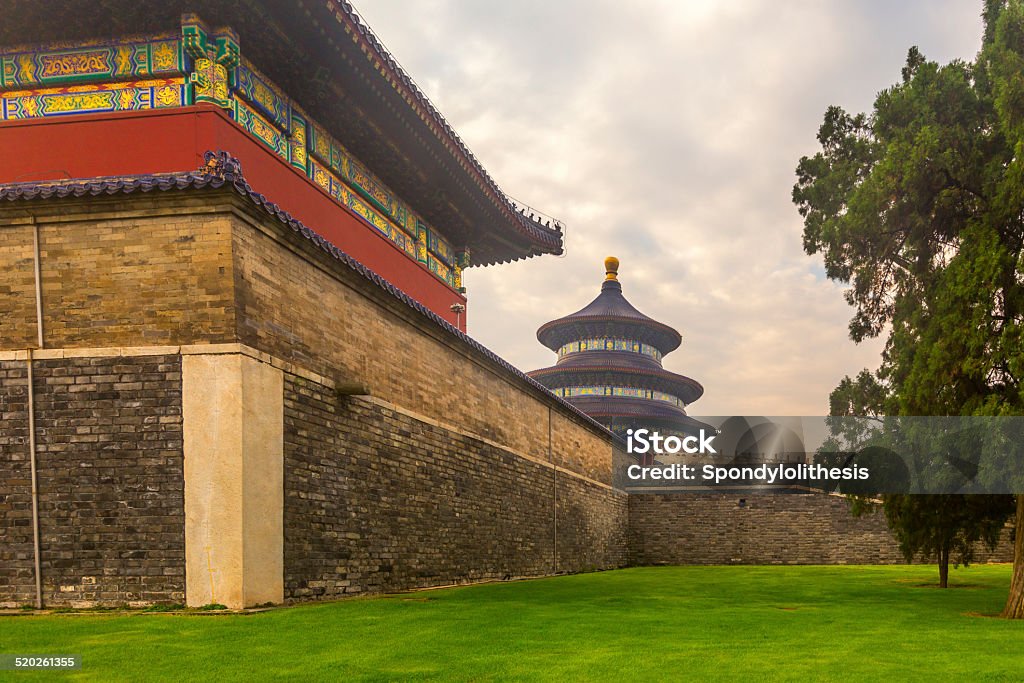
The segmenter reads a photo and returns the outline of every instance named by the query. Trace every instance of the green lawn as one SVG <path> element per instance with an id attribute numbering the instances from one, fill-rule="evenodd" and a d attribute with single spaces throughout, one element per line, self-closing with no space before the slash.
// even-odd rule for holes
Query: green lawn
<path id="1" fill-rule="evenodd" d="M 99 680 L 255 680 L 285 677 L 297 680 L 614 680 L 704 678 L 915 680 L 1021 680 L 1024 676 L 1024 623 L 972 615 L 999 612 L 1011 577 L 1009 566 L 976 566 L 951 572 L 951 589 L 934 589 L 935 567 L 682 567 L 642 568 L 531 581 L 458 588 L 297 607 L 255 614 L 204 616 L 155 614 L 18 616 L 0 617 L 0 653 L 82 654 L 83 670 L 67 676 Z M 7 674 L 10 678 L 31 679 L 34 674 Z"/>

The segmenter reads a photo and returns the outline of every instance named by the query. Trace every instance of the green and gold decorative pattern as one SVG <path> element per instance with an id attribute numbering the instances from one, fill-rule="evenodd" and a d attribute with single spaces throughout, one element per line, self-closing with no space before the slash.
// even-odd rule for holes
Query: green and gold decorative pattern
<path id="1" fill-rule="evenodd" d="M 425 224 L 418 220 L 416 220 L 415 232 L 416 236 L 416 256 L 418 261 L 424 265 L 428 263 L 427 252 L 428 234 L 429 230 Z"/>
<path id="2" fill-rule="evenodd" d="M 289 148 L 289 160 L 292 165 L 300 169 L 304 172 L 308 172 L 308 153 L 307 149 L 308 139 L 308 125 L 305 119 L 296 112 L 294 110 L 291 114 L 291 132 Z"/>
<path id="3" fill-rule="evenodd" d="M 354 159 L 351 154 L 319 126 L 312 123 L 309 127 L 310 139 L 308 148 L 311 161 L 321 173 L 332 174 L 342 179 L 348 187 L 363 198 L 376 211 L 384 215 L 405 234 L 414 246 L 410 253 L 439 277 L 455 288 L 461 287 L 456 282 L 456 275 L 461 279 L 461 272 L 464 267 L 456 262 L 454 249 L 393 193 Z M 431 261 L 435 262 L 436 268 L 430 265 Z"/>
<path id="4" fill-rule="evenodd" d="M 237 80 L 236 93 L 253 105 L 266 117 L 273 121 L 277 126 L 285 130 L 289 129 L 290 107 L 284 95 L 274 86 L 270 82 L 258 75 L 243 63 L 236 71 Z"/>
<path id="5" fill-rule="evenodd" d="M 637 398 L 666 402 L 681 408 L 685 408 L 685 403 L 678 398 L 668 393 L 641 388 L 614 386 L 572 386 L 552 389 L 555 395 L 565 398 L 584 396 L 607 396 Z"/>
<path id="6" fill-rule="evenodd" d="M 344 170 L 344 176 L 355 190 L 401 225 L 406 225 L 409 211 L 405 206 L 367 171 L 353 159 L 349 158 L 343 166 Z"/>
<path id="7" fill-rule="evenodd" d="M 155 109 L 181 106 L 186 102 L 187 89 L 183 78 L 177 78 L 82 86 L 8 91 L 0 94 L 0 120 L 13 120 L 74 114 Z"/>
<path id="8" fill-rule="evenodd" d="M 312 180 L 340 203 L 346 206 L 381 234 L 393 242 L 411 258 L 416 258 L 416 239 L 374 208 L 360 196 L 354 192 L 331 171 L 312 159 L 310 163 Z"/>
<path id="9" fill-rule="evenodd" d="M 241 58 L 237 35 L 228 28 L 213 31 L 192 13 L 182 17 L 181 35 L 164 34 L 112 42 L 88 41 L 17 47 L 0 53 L 0 121 L 67 115 L 177 107 L 206 102 L 224 108 L 236 123 L 383 236 L 449 286 L 462 290 L 462 269 L 468 266 L 468 252 L 459 252 L 268 79 Z"/>
<path id="10" fill-rule="evenodd" d="M 233 101 L 234 109 L 234 119 L 240 126 L 262 142 L 280 156 L 287 160 L 289 156 L 289 142 L 283 131 L 274 125 L 253 108 L 236 97 Z"/>
<path id="11" fill-rule="evenodd" d="M 597 350 L 624 351 L 641 354 L 660 361 L 663 354 L 653 346 L 634 340 L 630 340 L 607 338 L 590 338 L 571 342 L 562 346 L 558 351 L 558 358 L 574 353 Z"/>
<path id="12" fill-rule="evenodd" d="M 182 30 L 182 50 L 192 59 L 192 68 L 189 79 L 193 86 L 192 98 L 196 103 L 205 102 L 227 109 L 232 107 L 230 91 L 235 82 L 235 70 L 240 61 L 240 53 L 237 36 L 230 30 L 225 30 L 220 34 L 213 36 L 195 14 L 188 14 L 183 17 Z"/>
<path id="13" fill-rule="evenodd" d="M 157 76 L 183 73 L 184 67 L 178 39 L 154 40 L 147 41 L 101 44 L 83 44 L 78 48 L 7 52 L 0 57 L 0 89 L 7 90 L 116 80 L 141 79 Z"/>

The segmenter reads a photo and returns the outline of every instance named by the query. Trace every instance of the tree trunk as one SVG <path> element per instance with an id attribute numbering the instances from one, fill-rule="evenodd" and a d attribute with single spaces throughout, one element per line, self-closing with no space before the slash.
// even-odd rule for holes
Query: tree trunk
<path id="1" fill-rule="evenodd" d="M 939 561 L 940 588 L 947 588 L 948 586 L 949 562 L 950 552 L 948 547 L 944 547 L 940 550 Z"/>
<path id="2" fill-rule="evenodd" d="M 1017 503 L 1014 536 L 1015 534 L 1013 572 L 1008 599 L 1003 612 L 1004 617 L 1014 619 L 1024 619 L 1024 494 L 1017 496 Z"/>

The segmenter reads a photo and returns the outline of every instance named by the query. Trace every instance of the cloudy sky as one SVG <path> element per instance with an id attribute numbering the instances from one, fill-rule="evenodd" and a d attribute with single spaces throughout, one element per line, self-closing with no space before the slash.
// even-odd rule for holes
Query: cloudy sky
<path id="1" fill-rule="evenodd" d="M 801 247 L 802 223 L 789 198 L 797 160 L 816 151 L 815 133 L 829 104 L 868 111 L 878 91 L 897 81 L 909 46 L 918 45 L 931 60 L 972 59 L 981 41 L 980 1 L 821 1 L 533 0 L 418 0 L 412 13 L 409 0 L 364 0 L 356 6 L 369 25 L 425 91 L 508 194 L 562 220 L 568 228 L 565 257 L 545 257 L 467 272 L 470 334 L 524 371 L 553 364 L 555 355 L 536 342 L 535 329 L 548 320 L 580 309 L 598 293 L 605 255 L 619 256 L 624 294 L 642 311 L 681 330 L 684 345 L 665 359 L 665 367 L 701 381 L 706 394 L 688 410 L 693 415 L 820 415 L 827 411 L 827 394 L 844 375 L 877 366 L 881 342 L 854 345 L 846 335 L 851 311 L 842 299 L 842 286 L 824 279 L 820 259 L 806 256 Z"/>

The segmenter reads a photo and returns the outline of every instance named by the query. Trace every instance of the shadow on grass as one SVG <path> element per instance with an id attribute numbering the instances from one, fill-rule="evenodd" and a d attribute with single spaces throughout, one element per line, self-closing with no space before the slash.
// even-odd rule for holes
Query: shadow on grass
<path id="1" fill-rule="evenodd" d="M 915 588 L 927 588 L 940 589 L 938 582 L 922 582 L 911 579 L 895 579 L 893 582 Z M 958 589 L 988 589 L 992 587 L 984 584 L 964 583 L 951 583 L 947 586 L 947 590 Z"/>

